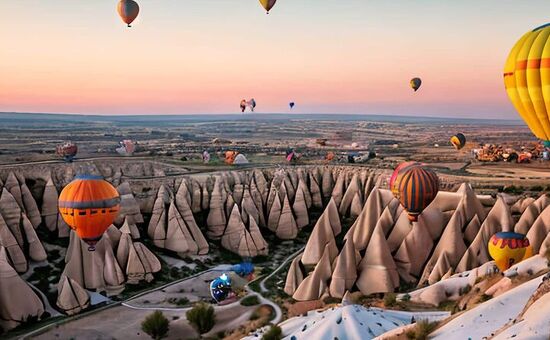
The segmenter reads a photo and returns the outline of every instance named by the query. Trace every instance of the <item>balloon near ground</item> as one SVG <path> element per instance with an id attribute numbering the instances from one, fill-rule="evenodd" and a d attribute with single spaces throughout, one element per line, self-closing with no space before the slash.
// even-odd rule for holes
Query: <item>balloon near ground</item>
<path id="1" fill-rule="evenodd" d="M 439 179 L 434 171 L 422 165 L 416 165 L 412 164 L 401 168 L 398 173 L 393 184 L 394 188 L 393 192 L 395 197 L 398 199 L 409 215 L 409 220 L 413 222 L 417 221 L 418 217 L 427 206 L 431 203 L 438 193 L 439 183 Z"/>
<path id="2" fill-rule="evenodd" d="M 461 133 L 457 133 L 457 134 L 451 137 L 450 142 L 455 148 L 455 149 L 459 150 L 463 148 L 465 146 L 466 142 L 466 137 Z"/>
<path id="3" fill-rule="evenodd" d="M 415 92 L 421 87 L 422 81 L 420 78 L 416 77 L 410 80 L 410 85 L 411 87 Z"/>
<path id="4" fill-rule="evenodd" d="M 550 24 L 546 24 L 523 35 L 512 49 L 504 66 L 504 82 L 507 93 L 516 110 L 535 136 L 543 141 L 550 141 Z"/>
<path id="5" fill-rule="evenodd" d="M 225 273 L 220 276 L 212 281 L 210 284 L 210 292 L 213 299 L 218 303 L 222 302 L 232 295 L 231 279 Z"/>
<path id="6" fill-rule="evenodd" d="M 69 142 L 63 144 L 56 147 L 56 154 L 62 157 L 67 162 L 72 162 L 77 153 L 78 149 L 76 144 Z"/>
<path id="7" fill-rule="evenodd" d="M 119 15 L 124 23 L 126 23 L 128 27 L 131 27 L 131 23 L 136 19 L 139 13 L 139 6 L 136 1 L 130 0 L 122 0 L 118 3 L 117 10 Z"/>
<path id="8" fill-rule="evenodd" d="M 262 5 L 267 12 L 268 15 L 269 13 L 269 12 L 273 7 L 275 4 L 277 0 L 259 0 L 261 5 Z"/>
<path id="9" fill-rule="evenodd" d="M 512 232 L 499 232 L 492 236 L 488 244 L 489 255 L 494 259 L 497 266 L 501 272 L 502 272 L 508 269 L 513 265 L 532 255 L 531 247 L 529 241 L 525 235 Z"/>
<path id="10" fill-rule="evenodd" d="M 404 162 L 399 164 L 395 169 L 390 179 L 389 183 L 389 187 L 393 194 L 397 197 L 398 193 L 398 189 L 395 185 L 396 180 L 398 175 L 401 170 L 409 166 L 416 165 L 420 165 L 422 164 L 417 162 L 411 161 L 407 162 Z"/>
<path id="11" fill-rule="evenodd" d="M 78 237 L 88 244 L 90 252 L 95 250 L 95 245 L 101 238 L 103 234 L 112 223 L 119 213 L 120 207 L 120 197 L 116 189 L 109 183 L 100 176 L 86 175 L 79 175 L 63 189 L 59 196 L 58 207 L 62 217 L 69 227 L 75 231 Z"/>

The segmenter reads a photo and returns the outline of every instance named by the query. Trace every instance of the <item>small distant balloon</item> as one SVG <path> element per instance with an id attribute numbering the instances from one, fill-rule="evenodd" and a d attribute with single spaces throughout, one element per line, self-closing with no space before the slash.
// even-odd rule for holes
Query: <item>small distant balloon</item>
<path id="1" fill-rule="evenodd" d="M 416 77 L 410 80 L 410 85 L 411 87 L 415 92 L 421 87 L 422 81 L 420 78 Z"/>
<path id="2" fill-rule="evenodd" d="M 456 150 L 460 150 L 461 149 L 465 146 L 466 142 L 466 137 L 461 133 L 457 133 L 456 135 L 452 136 L 450 140 L 451 144 L 455 147 Z"/>
<path id="3" fill-rule="evenodd" d="M 292 108 L 296 105 L 295 104 L 294 102 L 290 102 L 289 105 L 290 109 L 294 109 Z"/>
<path id="4" fill-rule="evenodd" d="M 254 108 L 256 107 L 256 102 L 253 98 L 248 101 L 247 101 L 244 99 L 241 100 L 240 104 L 240 108 L 243 113 L 245 112 L 247 107 L 251 109 L 249 110 L 252 112 L 254 112 Z"/>
<path id="5" fill-rule="evenodd" d="M 275 4 L 277 0 L 259 0 L 261 5 L 262 5 L 267 12 L 268 15 L 269 13 L 269 12 L 273 7 Z"/>
<path id="6" fill-rule="evenodd" d="M 118 3 L 117 10 L 119 14 L 119 15 L 124 23 L 126 23 L 128 27 L 131 27 L 131 23 L 136 19 L 139 13 L 139 6 L 136 1 L 130 0 L 122 0 Z"/>

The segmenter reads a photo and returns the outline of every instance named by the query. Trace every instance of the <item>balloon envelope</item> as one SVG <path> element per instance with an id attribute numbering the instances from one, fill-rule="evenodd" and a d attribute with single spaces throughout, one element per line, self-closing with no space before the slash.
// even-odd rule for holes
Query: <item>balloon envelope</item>
<path id="1" fill-rule="evenodd" d="M 411 221 L 415 222 L 424 209 L 430 204 L 437 195 L 439 184 L 439 179 L 434 171 L 422 165 L 411 165 L 403 168 L 398 173 L 394 183 L 395 191 L 393 191 L 394 195 L 400 202 L 407 212 Z"/>
<path id="2" fill-rule="evenodd" d="M 276 0 L 259 0 L 261 5 L 262 5 L 267 12 L 268 14 L 271 9 L 272 9 L 276 2 Z"/>
<path id="3" fill-rule="evenodd" d="M 514 264 L 521 262 L 525 257 L 526 253 L 532 255 L 532 250 L 529 241 L 525 235 L 512 232 L 499 232 L 492 236 L 488 244 L 489 253 L 494 260 L 497 266 L 500 270 L 502 272 L 509 268 Z"/>
<path id="4" fill-rule="evenodd" d="M 450 141 L 453 146 L 458 150 L 462 149 L 465 146 L 466 142 L 466 137 L 461 133 L 459 133 L 451 137 Z"/>
<path id="5" fill-rule="evenodd" d="M 523 35 L 512 49 L 504 66 L 504 82 L 507 93 L 516 110 L 535 136 L 544 141 L 550 141 L 550 47 L 550 24 L 546 24 Z"/>
<path id="6" fill-rule="evenodd" d="M 414 165 L 420 165 L 422 164 L 414 161 L 407 161 L 409 162 L 404 162 L 399 164 L 395 169 L 390 179 L 389 183 L 389 187 L 392 192 L 395 196 L 399 194 L 398 192 L 398 188 L 394 186 L 400 171 L 405 168 Z"/>
<path id="7" fill-rule="evenodd" d="M 124 22 L 129 26 L 127 27 L 131 27 L 130 25 L 137 17 L 139 13 L 139 6 L 136 1 L 130 0 L 122 0 L 118 3 L 117 10 L 123 22 Z"/>
<path id="8" fill-rule="evenodd" d="M 74 180 L 64 187 L 59 196 L 58 206 L 62 217 L 67 224 L 73 229 L 80 238 L 90 246 L 90 250 L 93 250 L 95 245 L 101 238 L 106 229 L 110 226 L 119 213 L 120 207 L 120 197 L 116 189 L 109 183 L 100 176 L 86 175 L 78 175 Z"/>
<path id="9" fill-rule="evenodd" d="M 420 78 L 416 77 L 410 80 L 410 85 L 412 89 L 416 92 L 421 86 L 422 82 Z"/>
<path id="10" fill-rule="evenodd" d="M 231 280 L 225 273 L 220 276 L 212 281 L 210 284 L 210 292 L 212 297 L 216 302 L 220 303 L 226 299 L 230 296 L 232 292 L 231 284 Z"/>
<path id="11" fill-rule="evenodd" d="M 290 102 L 289 105 L 290 109 L 292 109 L 295 105 L 295 103 L 294 102 Z"/>
<path id="12" fill-rule="evenodd" d="M 56 152 L 59 156 L 63 157 L 65 161 L 70 162 L 72 162 L 77 153 L 78 149 L 76 144 L 69 142 L 66 143 L 61 145 L 56 146 Z"/>

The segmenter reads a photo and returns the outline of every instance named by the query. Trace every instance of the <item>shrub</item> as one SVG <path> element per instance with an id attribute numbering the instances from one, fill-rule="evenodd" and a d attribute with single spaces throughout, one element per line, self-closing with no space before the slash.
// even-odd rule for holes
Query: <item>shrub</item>
<path id="1" fill-rule="evenodd" d="M 257 295 L 250 295 L 252 296 L 248 296 L 242 299 L 241 298 L 240 304 L 244 306 L 250 306 L 257 305 L 259 304 L 259 300 Z"/>
<path id="2" fill-rule="evenodd" d="M 141 329 L 146 333 L 153 339 L 158 340 L 164 338 L 168 332 L 169 328 L 169 322 L 167 318 L 163 314 L 161 311 L 156 311 L 151 314 L 145 318 L 141 325 Z"/>
<path id="3" fill-rule="evenodd" d="M 396 294 L 394 293 L 386 293 L 384 296 L 383 302 L 385 307 L 391 307 L 395 306 L 397 301 Z"/>
<path id="4" fill-rule="evenodd" d="M 485 302 L 491 299 L 492 297 L 491 295 L 483 294 L 482 294 L 479 299 L 479 302 Z"/>
<path id="5" fill-rule="evenodd" d="M 188 320 L 195 330 L 201 334 L 203 334 L 209 331 L 214 327 L 215 323 L 215 317 L 214 308 L 210 305 L 202 302 L 197 304 L 190 310 L 186 314 Z"/>
<path id="6" fill-rule="evenodd" d="M 414 328 L 406 333 L 407 338 L 413 340 L 427 340 L 429 335 L 437 326 L 437 322 L 430 322 L 426 320 L 422 320 L 417 322 Z"/>
<path id="7" fill-rule="evenodd" d="M 281 329 L 279 326 L 273 325 L 267 332 L 263 334 L 262 339 L 263 340 L 280 340 L 283 338 Z"/>

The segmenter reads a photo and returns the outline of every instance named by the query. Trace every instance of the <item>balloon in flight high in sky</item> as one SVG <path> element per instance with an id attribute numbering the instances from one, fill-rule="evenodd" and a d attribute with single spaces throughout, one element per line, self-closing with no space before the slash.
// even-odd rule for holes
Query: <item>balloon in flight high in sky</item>
<path id="1" fill-rule="evenodd" d="M 261 5 L 264 7 L 268 14 L 269 14 L 269 12 L 273 7 L 275 4 L 277 0 L 259 0 Z"/>
<path id="2" fill-rule="evenodd" d="M 63 189 L 59 196 L 58 205 L 61 215 L 65 222 L 76 232 L 77 236 L 89 245 L 89 251 L 95 250 L 95 245 L 101 238 L 103 234 L 112 223 L 119 213 L 120 207 L 120 197 L 116 189 L 109 183 L 100 176 L 86 175 L 79 175 Z"/>
<path id="3" fill-rule="evenodd" d="M 294 102 L 290 102 L 289 105 L 290 109 L 292 110 L 295 105 L 295 103 Z"/>
<path id="4" fill-rule="evenodd" d="M 122 20 L 126 23 L 128 27 L 131 27 L 131 23 L 136 19 L 139 13 L 139 6 L 136 1 L 130 0 L 122 0 L 118 3 L 117 10 Z"/>
<path id="5" fill-rule="evenodd" d="M 535 136 L 545 142 L 550 141 L 550 24 L 546 24 L 524 34 L 512 49 L 504 66 L 504 82 L 507 93 L 515 108 Z"/>
<path id="6" fill-rule="evenodd" d="M 421 87 L 422 81 L 420 78 L 416 77 L 410 80 L 410 85 L 411 87 L 415 92 Z"/>

